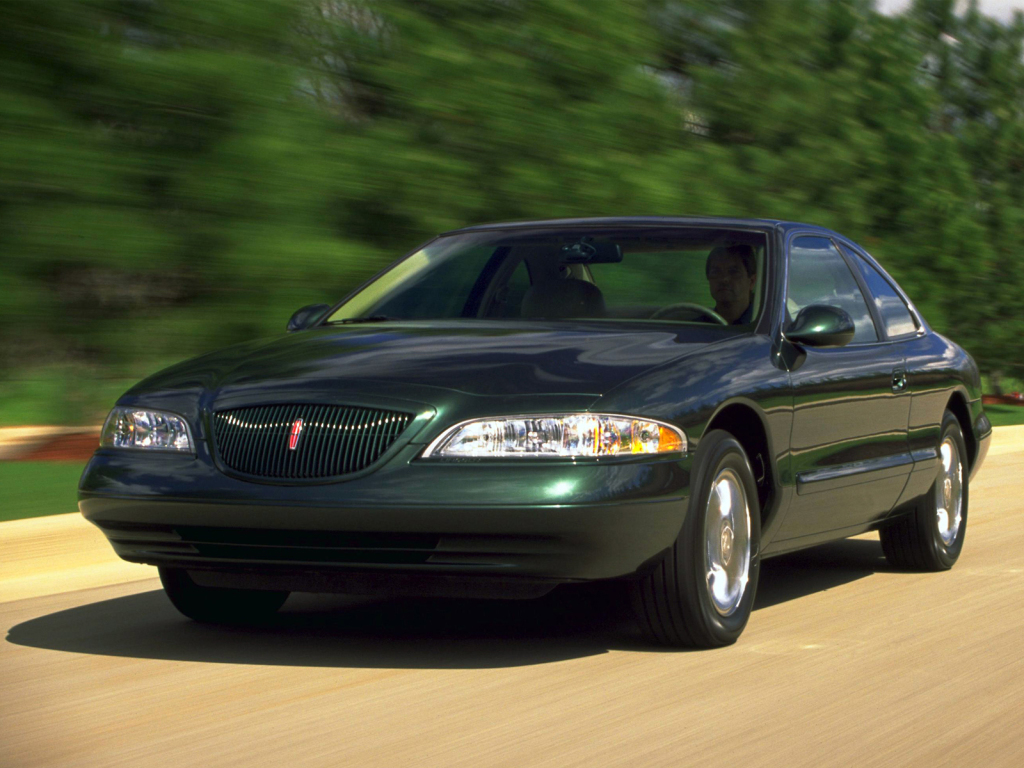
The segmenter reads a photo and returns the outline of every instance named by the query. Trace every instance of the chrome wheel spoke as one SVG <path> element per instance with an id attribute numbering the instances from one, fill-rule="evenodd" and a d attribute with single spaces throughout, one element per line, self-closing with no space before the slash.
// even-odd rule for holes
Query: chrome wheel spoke
<path id="1" fill-rule="evenodd" d="M 750 552 L 750 510 L 743 484 L 734 470 L 726 468 L 720 471 L 713 482 L 705 513 L 705 569 L 708 594 L 715 609 L 721 616 L 729 616 L 737 609 L 744 595 L 749 574 Z"/>
<path id="2" fill-rule="evenodd" d="M 963 480 L 962 476 L 963 472 L 962 463 L 956 443 L 948 437 L 943 442 L 940 448 L 942 467 L 936 482 L 934 493 L 935 497 L 936 521 L 938 532 L 945 546 L 950 546 L 955 541 L 962 522 Z"/>

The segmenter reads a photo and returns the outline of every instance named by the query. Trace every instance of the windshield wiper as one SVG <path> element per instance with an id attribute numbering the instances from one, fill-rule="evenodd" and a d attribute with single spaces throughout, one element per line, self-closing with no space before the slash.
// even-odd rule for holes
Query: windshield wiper
<path id="1" fill-rule="evenodd" d="M 325 323 L 326 325 L 343 324 L 349 324 L 394 321 L 401 319 L 384 315 L 371 315 L 371 316 L 351 318 L 346 318 Z"/>

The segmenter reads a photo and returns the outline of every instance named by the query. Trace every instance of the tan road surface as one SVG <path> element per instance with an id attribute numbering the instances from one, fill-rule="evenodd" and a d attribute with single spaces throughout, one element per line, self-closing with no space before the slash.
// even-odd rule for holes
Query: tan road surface
<path id="1" fill-rule="evenodd" d="M 755 613 L 737 646 L 711 652 L 672 652 L 644 645 L 628 617 L 597 590 L 566 591 L 532 603 L 429 601 L 378 602 L 311 596 L 290 599 L 276 624 L 264 629 L 217 629 L 190 623 L 173 612 L 147 568 L 123 568 L 105 556 L 99 536 L 72 515 L 0 526 L 0 622 L 7 638 L 0 645 L 0 768 L 36 766 L 555 766 L 1024 766 L 1024 429 L 1003 430 L 972 492 L 967 542 L 958 566 L 944 574 L 900 574 L 887 567 L 876 538 L 866 536 L 765 563 Z"/>

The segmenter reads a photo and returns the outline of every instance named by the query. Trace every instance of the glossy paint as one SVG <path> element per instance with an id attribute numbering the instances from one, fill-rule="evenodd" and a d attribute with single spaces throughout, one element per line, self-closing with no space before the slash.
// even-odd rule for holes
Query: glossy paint
<path id="1" fill-rule="evenodd" d="M 198 443 L 195 456 L 153 456 L 137 451 L 98 450 L 85 469 L 80 486 L 80 509 L 105 531 L 125 559 L 225 571 L 279 571 L 285 566 L 258 531 L 306 531 L 332 545 L 292 549 L 288 568 L 312 572 L 440 573 L 470 579 L 496 576 L 558 581 L 629 576 L 652 564 L 677 536 L 688 509 L 692 456 L 709 430 L 726 429 L 742 441 L 757 479 L 762 551 L 767 556 L 883 525 L 930 490 L 937 472 L 939 431 L 944 411 L 951 407 L 963 423 L 972 474 L 983 460 L 991 430 L 980 404 L 980 376 L 968 354 L 921 323 L 921 332 L 909 338 L 826 350 L 798 345 L 785 337 L 784 304 L 788 242 L 795 233 L 821 234 L 848 245 L 837 233 L 785 222 L 690 219 L 603 219 L 492 226 L 722 226 L 763 231 L 769 239 L 765 310 L 754 334 L 720 326 L 628 321 L 405 321 L 311 328 L 222 350 L 159 372 L 130 390 L 117 403 L 170 410 L 187 418 Z M 232 476 L 221 467 L 210 438 L 211 412 L 261 403 L 314 403 L 388 408 L 415 414 L 412 424 L 378 463 L 341 481 L 293 483 L 256 482 Z M 474 417 L 563 412 L 628 413 L 667 421 L 685 430 L 691 453 L 650 459 L 450 462 L 420 459 L 423 448 L 449 426 Z"/>
<path id="2" fill-rule="evenodd" d="M 855 336 L 855 326 L 853 320 L 843 310 L 828 306 L 811 305 L 800 311 L 791 326 L 787 329 L 786 334 L 789 341 L 802 347 L 827 348 L 845 347 Z"/>

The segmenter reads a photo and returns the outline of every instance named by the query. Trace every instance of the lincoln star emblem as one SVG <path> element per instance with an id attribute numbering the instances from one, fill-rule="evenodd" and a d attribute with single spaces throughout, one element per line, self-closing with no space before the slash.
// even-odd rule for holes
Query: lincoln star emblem
<path id="1" fill-rule="evenodd" d="M 289 450 L 296 450 L 300 435 L 303 428 L 303 420 L 300 418 L 292 422 L 289 439 Z"/>

